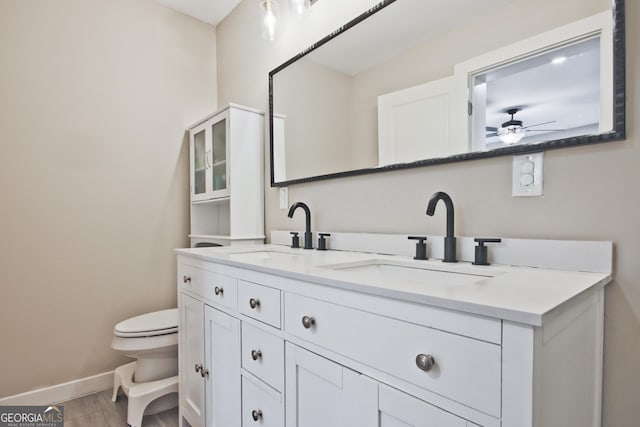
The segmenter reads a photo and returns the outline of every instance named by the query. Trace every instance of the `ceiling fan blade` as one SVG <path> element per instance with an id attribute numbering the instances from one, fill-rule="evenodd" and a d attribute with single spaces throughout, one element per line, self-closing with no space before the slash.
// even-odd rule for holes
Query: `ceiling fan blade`
<path id="1" fill-rule="evenodd" d="M 556 120 L 551 120 L 553 121 L 549 121 L 536 124 L 523 127 L 523 129 L 527 129 L 531 127 L 534 127 L 539 126 L 556 122 Z"/>
<path id="2" fill-rule="evenodd" d="M 485 135 L 486 138 L 498 136 L 497 132 L 492 132 L 494 133 L 489 133 Z"/>
<path id="3" fill-rule="evenodd" d="M 497 132 L 498 128 L 496 127 L 486 126 L 485 129 L 486 131 L 491 132 Z"/>

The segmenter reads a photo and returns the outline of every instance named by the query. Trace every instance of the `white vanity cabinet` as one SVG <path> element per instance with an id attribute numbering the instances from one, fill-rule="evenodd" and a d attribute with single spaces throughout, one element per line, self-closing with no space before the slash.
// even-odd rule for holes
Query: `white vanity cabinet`
<path id="1" fill-rule="evenodd" d="M 180 319 L 179 334 L 180 416 L 182 426 L 185 420 L 191 426 L 231 426 L 236 424 L 241 405 L 240 360 L 240 320 L 214 307 L 235 307 L 235 279 L 186 265 L 180 265 L 178 278 Z"/>
<path id="2" fill-rule="evenodd" d="M 377 398 L 376 417 L 370 425 L 385 427 L 432 426 L 445 427 L 477 427 L 476 425 L 407 394 L 383 384 L 376 384 Z"/>
<path id="3" fill-rule="evenodd" d="M 237 419 L 237 415 L 241 407 L 241 389 L 238 374 L 240 367 L 240 321 L 235 318 L 205 304 L 205 351 L 204 355 L 205 383 L 205 426 L 233 426 Z"/>
<path id="4" fill-rule="evenodd" d="M 297 346 L 287 343 L 286 375 L 287 379 L 287 398 L 287 425 L 310 427 L 396 427 L 407 426 L 470 427 L 475 425 L 414 397 L 376 381 L 366 376 Z"/>
<path id="5" fill-rule="evenodd" d="M 205 384 L 198 368 L 204 364 L 204 306 L 202 302 L 187 295 L 182 295 L 179 302 L 180 320 L 179 346 L 180 396 L 180 406 L 183 417 L 193 425 L 204 425 L 205 401 Z"/>
<path id="6" fill-rule="evenodd" d="M 496 417 L 500 416 L 501 380 L 501 345 L 463 336 L 434 328 L 373 313 L 381 302 L 375 299 L 371 300 L 367 311 L 298 295 L 288 292 L 285 296 L 285 331 L 295 336 L 369 366 L 386 372 L 398 378 Z M 452 324 L 476 321 L 476 317 L 453 313 L 448 316 Z M 499 329 L 499 322 L 487 322 L 487 326 Z M 418 367 L 418 358 L 431 366 Z M 423 313 L 428 323 L 429 310 Z"/>
<path id="7" fill-rule="evenodd" d="M 281 293 L 279 289 L 243 280 L 238 280 L 238 314 L 242 319 L 242 371 L 242 426 L 256 425 L 270 427 L 284 427 L 284 407 L 285 377 L 284 366 L 285 362 L 284 341 L 280 330 L 282 313 L 281 308 Z"/>
<path id="8" fill-rule="evenodd" d="M 181 418 L 194 426 L 379 427 L 413 426 L 418 427 L 600 427 L 603 303 L 604 285 L 590 287 L 543 316 L 540 325 L 424 304 L 313 282 L 313 276 L 293 278 L 289 275 L 235 263 L 216 262 L 215 257 L 189 255 L 194 249 L 178 256 L 181 318 L 180 333 Z M 195 367 L 200 354 L 209 373 L 204 388 L 197 385 Z"/>
<path id="9" fill-rule="evenodd" d="M 371 425 L 366 423 L 366 412 L 372 409 L 372 395 L 363 395 L 369 385 L 369 380 L 362 375 L 341 365 L 288 342 L 286 348 L 286 425 L 313 427 L 357 427 Z"/>

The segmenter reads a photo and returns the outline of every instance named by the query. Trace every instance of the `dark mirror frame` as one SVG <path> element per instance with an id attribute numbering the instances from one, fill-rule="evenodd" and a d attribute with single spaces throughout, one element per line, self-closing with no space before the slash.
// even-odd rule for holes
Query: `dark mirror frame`
<path id="1" fill-rule="evenodd" d="M 399 0 L 385 0 L 323 38 L 276 68 L 269 72 L 269 127 L 270 149 L 270 178 L 272 187 L 283 187 L 294 184 L 396 170 L 412 168 L 493 157 L 524 154 L 583 145 L 623 140 L 626 136 L 625 99 L 625 0 L 612 0 L 613 38 L 613 70 L 614 118 L 612 131 L 595 135 L 586 135 L 531 144 L 506 147 L 487 151 L 471 152 L 439 158 L 426 159 L 407 163 L 360 169 L 277 182 L 274 182 L 273 135 L 273 76 L 277 73 L 356 25 L 371 16 Z"/>

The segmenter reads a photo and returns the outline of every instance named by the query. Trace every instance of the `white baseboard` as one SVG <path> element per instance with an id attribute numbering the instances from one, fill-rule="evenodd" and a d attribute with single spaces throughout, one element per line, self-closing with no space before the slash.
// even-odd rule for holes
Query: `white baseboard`
<path id="1" fill-rule="evenodd" d="M 109 389 L 113 387 L 113 371 L 109 371 L 104 373 L 68 382 L 3 398 L 0 398 L 0 406 L 11 405 L 45 405 L 56 404 L 88 395 L 94 393 Z"/>

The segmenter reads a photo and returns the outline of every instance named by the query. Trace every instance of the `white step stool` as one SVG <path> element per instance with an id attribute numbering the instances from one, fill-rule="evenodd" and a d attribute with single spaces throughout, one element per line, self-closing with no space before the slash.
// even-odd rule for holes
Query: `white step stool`
<path id="1" fill-rule="evenodd" d="M 128 398 L 127 422 L 130 427 L 141 427 L 142 420 L 145 410 L 150 403 L 157 399 L 170 393 L 178 393 L 179 389 L 178 382 L 178 376 L 142 383 L 134 383 L 133 378 L 137 362 L 131 362 L 115 369 L 114 373 L 113 402 L 117 400 L 118 391 L 120 387 Z M 166 406 L 161 409 L 156 409 L 156 413 L 177 405 L 172 406 Z"/>

